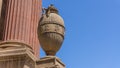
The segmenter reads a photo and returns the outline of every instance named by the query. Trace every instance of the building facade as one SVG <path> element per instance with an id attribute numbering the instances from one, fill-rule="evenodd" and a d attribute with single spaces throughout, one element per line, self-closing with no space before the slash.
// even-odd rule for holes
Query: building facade
<path id="1" fill-rule="evenodd" d="M 41 59 L 39 59 L 39 56 L 40 44 L 38 40 L 37 31 L 38 24 L 41 16 L 42 6 L 42 1 L 40 0 L 0 0 L 1 9 L 0 27 L 0 68 L 60 68 L 64 68 L 64 65 L 58 58 L 54 57 L 45 57 Z"/>

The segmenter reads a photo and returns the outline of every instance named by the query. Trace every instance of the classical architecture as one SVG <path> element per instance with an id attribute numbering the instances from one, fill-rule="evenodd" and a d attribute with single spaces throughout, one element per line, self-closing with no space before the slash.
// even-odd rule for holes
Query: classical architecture
<path id="1" fill-rule="evenodd" d="M 63 19 L 59 16 L 58 11 L 53 5 L 50 5 L 47 9 L 43 9 L 44 12 L 42 14 L 42 11 L 41 0 L 0 0 L 0 68 L 65 68 L 65 66 L 55 55 L 61 46 L 64 39 L 64 33 L 65 29 L 64 27 L 64 23 Z M 40 57 L 39 55 L 40 45 L 46 53 L 47 56 L 43 58 L 38 58 Z"/>

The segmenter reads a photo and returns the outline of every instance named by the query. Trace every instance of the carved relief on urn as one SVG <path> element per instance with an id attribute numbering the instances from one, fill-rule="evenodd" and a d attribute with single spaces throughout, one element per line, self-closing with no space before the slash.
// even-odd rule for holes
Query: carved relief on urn
<path id="1" fill-rule="evenodd" d="M 41 46 L 45 52 L 47 54 L 45 55 L 50 55 L 54 56 L 56 53 L 60 48 L 63 42 L 64 38 L 64 34 L 65 30 L 64 23 L 63 19 L 59 16 L 58 11 L 53 5 L 51 5 L 46 9 L 44 9 L 45 12 L 42 16 L 39 23 L 38 28 L 38 35 Z"/>

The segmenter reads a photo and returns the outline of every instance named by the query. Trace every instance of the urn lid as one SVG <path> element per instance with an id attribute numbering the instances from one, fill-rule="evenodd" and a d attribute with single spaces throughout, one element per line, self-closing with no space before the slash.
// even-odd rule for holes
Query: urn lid
<path id="1" fill-rule="evenodd" d="M 58 25 L 64 26 L 64 22 L 62 17 L 58 14 L 58 10 L 52 5 L 50 5 L 47 9 L 43 10 L 45 11 L 45 14 L 43 14 L 41 20 L 40 21 L 40 25 L 47 23 L 60 24 Z"/>
<path id="2" fill-rule="evenodd" d="M 63 21 L 62 17 L 57 14 L 53 13 L 50 13 L 48 18 L 45 14 L 44 14 L 41 19 L 40 23 L 41 25 L 47 23 L 59 24 L 59 25 L 63 26 L 64 25 L 64 21 Z"/>

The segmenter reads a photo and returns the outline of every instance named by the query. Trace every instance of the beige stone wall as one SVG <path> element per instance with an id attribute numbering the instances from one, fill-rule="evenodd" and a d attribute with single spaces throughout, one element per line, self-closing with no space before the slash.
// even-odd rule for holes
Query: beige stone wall
<path id="1" fill-rule="evenodd" d="M 12 58 L 1 60 L 0 61 L 0 67 L 3 68 L 23 68 L 25 62 L 24 59 L 19 57 L 20 58 L 10 57 Z"/>
<path id="2" fill-rule="evenodd" d="M 14 57 L 9 57 L 9 59 L 0 60 L 0 68 L 35 68 L 35 62 L 32 62 L 29 58 L 25 58 L 25 56 L 23 57 L 16 57 L 12 56 Z"/>
<path id="3" fill-rule="evenodd" d="M 6 42 L 7 43 L 1 43 L 0 46 L 0 68 L 35 68 L 35 64 L 37 64 L 35 62 L 37 58 L 36 58 L 32 52 L 28 46 L 27 48 L 27 45 L 16 43 L 18 44 L 13 43 L 15 44 L 12 43 L 12 46 L 10 43 Z"/>

